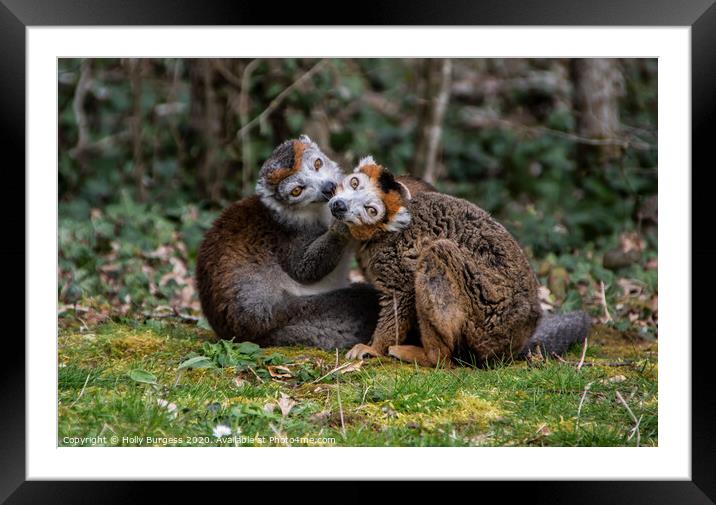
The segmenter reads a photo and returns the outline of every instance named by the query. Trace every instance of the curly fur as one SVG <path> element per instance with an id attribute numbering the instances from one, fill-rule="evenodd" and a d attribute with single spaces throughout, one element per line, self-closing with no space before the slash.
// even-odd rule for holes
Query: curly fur
<path id="1" fill-rule="evenodd" d="M 348 355 L 359 358 L 361 354 L 390 355 L 428 367 L 456 357 L 482 364 L 494 360 L 516 357 L 529 347 L 531 337 L 559 352 L 574 339 L 565 337 L 564 327 L 586 333 L 581 316 L 573 316 L 582 326 L 574 326 L 574 322 L 550 318 L 538 326 L 542 313 L 537 293 L 538 282 L 523 251 L 506 229 L 480 208 L 464 200 L 431 191 L 416 193 L 410 201 L 401 200 L 393 205 L 403 206 L 412 218 L 400 231 L 392 231 L 381 221 L 362 226 L 367 237 L 359 249 L 358 258 L 367 278 L 379 290 L 381 309 L 376 329 L 368 346 L 355 347 Z M 416 327 L 420 330 L 421 347 L 403 345 L 408 332 Z M 398 192 L 396 188 L 385 186 L 389 191 L 379 191 L 384 201 L 391 192 L 394 199 Z M 375 169 L 371 168 L 370 180 L 377 181 Z"/>

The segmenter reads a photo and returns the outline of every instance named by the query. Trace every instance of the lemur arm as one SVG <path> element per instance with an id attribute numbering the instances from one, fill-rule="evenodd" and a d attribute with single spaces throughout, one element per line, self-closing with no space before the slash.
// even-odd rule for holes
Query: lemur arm
<path id="1" fill-rule="evenodd" d="M 345 225 L 341 223 L 335 223 L 326 232 L 312 240 L 308 241 L 297 238 L 290 245 L 282 265 L 291 278 L 303 284 L 311 284 L 319 281 L 332 272 L 339 263 L 346 247 L 351 239 L 350 233 Z"/>

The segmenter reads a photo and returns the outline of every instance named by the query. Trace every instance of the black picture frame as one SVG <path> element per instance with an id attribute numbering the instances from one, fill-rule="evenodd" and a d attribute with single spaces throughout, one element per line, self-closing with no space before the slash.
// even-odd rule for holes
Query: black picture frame
<path id="1" fill-rule="evenodd" d="M 206 0 L 0 0 L 0 46 L 4 58 L 0 59 L 0 123 L 2 127 L 3 179 L 5 192 L 0 200 L 4 246 L 1 251 L 5 287 L 2 291 L 4 314 L 20 326 L 16 331 L 4 330 L 2 363 L 0 369 L 0 500 L 9 503 L 97 503 L 118 502 L 143 496 L 147 490 L 161 488 L 163 502 L 187 497 L 186 483 L 170 482 L 161 483 L 26 481 L 25 370 L 24 320 L 18 317 L 20 306 L 33 301 L 25 299 L 24 277 L 26 272 L 15 265 L 26 264 L 25 233 L 25 112 L 26 28 L 30 26 L 139 25 L 278 25 L 290 24 L 363 25 L 422 25 L 691 26 L 692 88 L 692 168 L 692 228 L 692 272 L 697 272 L 691 295 L 693 320 L 709 311 L 709 287 L 715 285 L 716 246 L 709 233 L 713 228 L 711 202 L 706 198 L 696 199 L 698 191 L 707 192 L 713 187 L 713 162 L 709 158 L 716 123 L 716 7 L 713 0 L 692 0 L 677 2 L 670 0 L 560 0 L 420 1 L 420 5 L 403 0 L 349 10 L 318 1 L 292 9 L 271 4 Z M 470 493 L 479 492 L 475 499 L 495 491 L 514 499 L 553 503 L 705 504 L 716 503 L 716 382 L 711 371 L 713 359 L 710 328 L 699 331 L 692 325 L 692 481 L 474 482 Z M 322 496 L 366 495 L 366 483 L 321 483 Z M 401 487 L 400 496 L 404 500 L 406 491 L 422 491 L 433 484 L 417 483 Z M 305 483 L 290 483 L 290 496 L 300 496 Z M 331 20 L 319 21 L 318 12 L 341 12 Z M 265 490 L 266 484 L 241 484 L 243 496 L 254 486 Z M 213 491 L 231 488 L 235 483 L 214 484 Z M 271 494 L 284 492 L 275 484 L 271 484 Z"/>

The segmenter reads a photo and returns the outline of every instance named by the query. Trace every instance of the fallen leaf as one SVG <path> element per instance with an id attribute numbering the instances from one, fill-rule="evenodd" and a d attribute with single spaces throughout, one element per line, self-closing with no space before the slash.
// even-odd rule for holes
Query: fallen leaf
<path id="1" fill-rule="evenodd" d="M 344 368 L 340 370 L 340 373 L 343 374 L 357 371 L 361 368 L 364 361 L 358 360 Z"/>
<path id="2" fill-rule="evenodd" d="M 547 424 L 542 424 L 537 430 L 536 432 L 538 436 L 542 437 L 547 436 L 551 434 L 551 430 L 549 428 Z"/>
<path id="3" fill-rule="evenodd" d="M 292 399 L 284 393 L 281 393 L 281 397 L 277 402 L 280 409 L 283 417 L 286 417 L 294 406 L 298 403 Z"/>
<path id="4" fill-rule="evenodd" d="M 292 374 L 290 370 L 284 366 L 278 365 L 276 366 L 268 366 L 267 368 L 271 377 L 278 378 L 291 378 Z"/>

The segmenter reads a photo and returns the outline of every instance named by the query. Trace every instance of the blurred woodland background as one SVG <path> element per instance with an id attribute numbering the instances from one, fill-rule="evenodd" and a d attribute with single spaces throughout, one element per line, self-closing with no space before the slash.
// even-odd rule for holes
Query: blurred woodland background
<path id="1" fill-rule="evenodd" d="M 544 287 L 541 294 L 544 306 L 568 310 L 583 306 L 596 318 L 622 331 L 653 339 L 657 333 L 657 59 L 325 59 L 105 59 L 62 59 L 58 60 L 59 274 L 60 316 L 71 309 L 86 323 L 113 317 L 175 317 L 204 326 L 192 280 L 195 256 L 203 233 L 227 203 L 252 193 L 260 165 L 279 142 L 306 132 L 348 172 L 362 155 L 370 154 L 396 173 L 411 173 L 435 183 L 443 191 L 472 201 L 494 214 L 512 232 L 527 251 Z"/>

